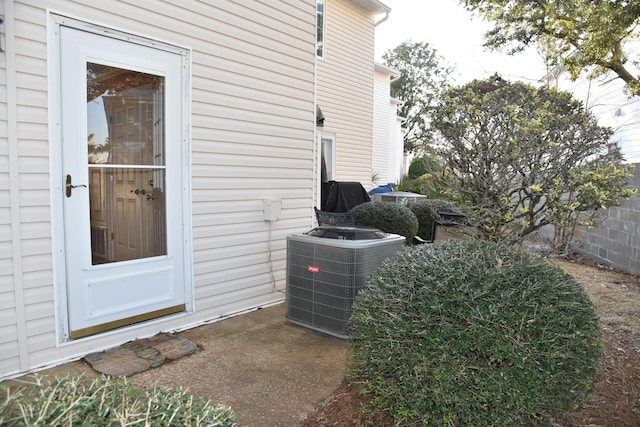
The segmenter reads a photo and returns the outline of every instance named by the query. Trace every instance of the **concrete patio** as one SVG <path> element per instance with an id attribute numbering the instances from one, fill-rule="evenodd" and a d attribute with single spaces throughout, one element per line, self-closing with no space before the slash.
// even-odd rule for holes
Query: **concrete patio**
<path id="1" fill-rule="evenodd" d="M 213 402 L 229 406 L 236 413 L 239 424 L 244 427 L 299 426 L 310 412 L 339 386 L 346 373 L 347 345 L 346 341 L 289 323 L 285 318 L 285 304 L 280 304 L 181 332 L 180 336 L 192 341 L 199 346 L 199 350 L 193 354 L 134 375 L 129 378 L 139 388 L 156 386 L 177 387 L 187 387 L 192 394 L 209 398 Z M 49 369 L 40 373 L 49 376 L 59 377 L 71 373 L 83 373 L 88 376 L 99 375 L 90 365 L 80 360 Z"/>

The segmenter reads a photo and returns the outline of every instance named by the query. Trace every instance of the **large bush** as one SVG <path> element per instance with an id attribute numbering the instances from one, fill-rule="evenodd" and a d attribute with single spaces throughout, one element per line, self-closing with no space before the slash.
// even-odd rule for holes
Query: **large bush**
<path id="1" fill-rule="evenodd" d="M 619 147 L 611 139 L 614 130 L 599 125 L 598 120 L 570 93 L 518 82 L 508 82 L 496 75 L 486 80 L 475 80 L 460 87 L 450 87 L 433 114 L 433 126 L 440 132 L 443 139 L 438 154 L 445 167 L 442 184 L 445 190 L 470 206 L 469 216 L 477 231 L 484 239 L 498 242 L 521 243 L 525 236 L 550 224 L 566 231 L 562 249 L 567 249 L 572 235 L 571 230 L 580 223 L 591 226 L 595 217 L 591 215 L 585 223 L 581 217 L 618 204 L 636 194 L 636 190 L 628 188 L 627 182 L 633 166 L 625 164 Z"/>
<path id="2" fill-rule="evenodd" d="M 132 387 L 125 377 L 117 378 L 100 377 L 90 383 L 81 376 L 69 375 L 49 383 L 36 376 L 36 382 L 19 387 L 0 385 L 3 398 L 0 402 L 0 425 L 17 426 L 128 426 L 154 427 L 183 426 L 238 427 L 234 414 L 227 408 L 213 404 L 207 399 L 189 395 L 185 389 L 155 388 L 140 392 Z"/>
<path id="3" fill-rule="evenodd" d="M 429 199 L 419 201 L 409 207 L 417 217 L 419 225 L 417 235 L 426 240 L 433 240 L 432 232 L 434 222 L 439 222 L 442 220 L 438 212 L 447 212 L 460 213 L 460 211 L 455 204 L 449 201 L 440 199 Z"/>
<path id="4" fill-rule="evenodd" d="M 546 260 L 497 244 L 479 240 L 450 240 L 427 245 L 414 246 L 392 257 L 373 274 L 355 300 L 350 325 L 352 360 L 349 377 L 362 379 L 363 391 L 370 395 L 375 409 L 392 416 L 399 425 L 538 425 L 553 422 L 581 403 L 588 396 L 602 351 L 601 336 L 597 316 L 586 294 L 573 278 Z"/>
<path id="5" fill-rule="evenodd" d="M 397 234 L 404 236 L 409 244 L 418 231 L 418 220 L 411 210 L 407 207 L 399 203 L 381 202 L 367 202 L 356 206 L 352 210 L 356 225 L 376 228 L 385 232 Z"/>

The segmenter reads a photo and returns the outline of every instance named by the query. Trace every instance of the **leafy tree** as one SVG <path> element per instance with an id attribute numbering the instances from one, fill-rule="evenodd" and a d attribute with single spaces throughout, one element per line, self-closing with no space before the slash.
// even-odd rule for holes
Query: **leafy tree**
<path id="1" fill-rule="evenodd" d="M 433 139 L 433 131 L 430 124 L 430 116 L 442 93 L 449 86 L 448 79 L 453 69 L 440 65 L 442 58 L 437 53 L 427 42 L 415 43 L 411 41 L 406 41 L 400 45 L 384 54 L 383 59 L 386 65 L 400 71 L 400 76 L 391 83 L 391 95 L 403 101 L 398 115 L 406 118 L 405 126 L 406 130 L 404 138 L 404 152 L 409 153 L 420 152 L 425 150 Z"/>
<path id="2" fill-rule="evenodd" d="M 620 198 L 630 198 L 635 192 L 624 187 L 631 170 L 623 164 L 618 146 L 610 143 L 611 129 L 598 126 L 594 117 L 566 92 L 534 87 L 521 82 L 510 83 L 495 76 L 485 81 L 475 80 L 461 87 L 451 88 L 444 97 L 434 116 L 434 124 L 446 141 L 440 153 L 447 169 L 445 186 L 470 206 L 469 215 L 484 239 L 495 241 L 518 242 L 526 235 L 548 224 L 556 224 L 560 229 L 574 225 L 580 220 L 581 213 L 610 207 L 619 203 Z"/>
<path id="3" fill-rule="evenodd" d="M 591 78 L 612 71 L 625 82 L 632 95 L 640 95 L 640 75 L 635 75 L 628 69 L 629 53 L 629 42 L 638 39 L 640 20 L 640 1 L 633 0 L 460 0 L 467 10 L 478 13 L 486 19 L 494 22 L 495 27 L 486 34 L 485 46 L 496 49 L 507 48 L 510 53 L 515 53 L 534 43 L 545 45 L 550 59 L 558 61 L 569 73 L 574 80 L 584 71 L 591 71 Z M 549 43 L 553 39 L 558 43 Z"/>

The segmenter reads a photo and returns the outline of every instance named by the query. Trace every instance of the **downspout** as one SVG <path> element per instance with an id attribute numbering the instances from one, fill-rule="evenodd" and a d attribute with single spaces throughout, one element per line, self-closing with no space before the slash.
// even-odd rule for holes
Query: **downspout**
<path id="1" fill-rule="evenodd" d="M 317 112 L 319 107 L 318 102 L 318 57 L 314 48 L 314 51 L 313 100 L 313 109 L 314 113 L 313 118 L 313 164 L 312 168 L 313 176 L 312 190 L 313 188 L 312 207 L 321 207 L 321 190 L 322 186 L 321 179 L 321 169 L 320 165 L 321 159 L 321 130 L 318 129 L 317 122 Z M 310 209 L 310 224 L 313 224 L 316 217 L 313 209 Z"/>

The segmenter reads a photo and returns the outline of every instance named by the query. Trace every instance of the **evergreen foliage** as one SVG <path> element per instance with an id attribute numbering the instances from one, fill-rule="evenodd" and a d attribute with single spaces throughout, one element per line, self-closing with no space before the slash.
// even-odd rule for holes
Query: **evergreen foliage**
<path id="1" fill-rule="evenodd" d="M 17 426 L 124 426 L 159 427 L 181 426 L 238 427 L 234 414 L 228 408 L 218 405 L 214 405 L 207 399 L 190 395 L 183 389 L 157 388 L 139 391 L 132 387 L 126 377 L 111 378 L 102 376 L 90 383 L 81 376 L 70 375 L 47 382 L 37 376 L 34 382 L 18 387 L 1 384 L 0 391 L 4 397 L 4 401 L 0 402 L 0 425 Z"/>
<path id="2" fill-rule="evenodd" d="M 494 23 L 494 28 L 486 33 L 485 46 L 492 49 L 506 48 L 512 54 L 521 51 L 526 47 L 534 44 L 544 53 L 548 67 L 567 70 L 572 78 L 576 79 L 581 73 L 586 72 L 592 77 L 612 72 L 626 83 L 626 88 L 631 95 L 640 95 L 640 77 L 633 68 L 640 59 L 638 52 L 632 52 L 633 41 L 638 41 L 638 33 L 637 29 L 640 24 L 640 2 L 636 0 L 564 0 L 560 1 L 502 0 L 459 0 L 467 9 Z"/>
<path id="3" fill-rule="evenodd" d="M 427 162 L 427 158 L 423 157 L 415 157 L 410 163 L 408 170 L 408 177 L 411 179 L 415 179 L 429 172 L 429 168 Z"/>
<path id="4" fill-rule="evenodd" d="M 372 227 L 388 233 L 403 235 L 406 238 L 407 244 L 411 243 L 418 230 L 418 220 L 411 210 L 407 207 L 399 203 L 381 202 L 375 202 L 371 201 L 355 206 L 352 211 L 356 225 Z"/>
<path id="5" fill-rule="evenodd" d="M 454 203 L 446 200 L 438 199 L 429 199 L 425 200 L 421 200 L 410 206 L 411 211 L 416 215 L 419 225 L 417 235 L 423 239 L 428 241 L 433 240 L 432 232 L 434 222 L 440 222 L 441 218 L 438 212 L 442 212 L 461 213 Z"/>
<path id="6" fill-rule="evenodd" d="M 450 240 L 431 244 L 410 247 L 390 258 L 371 276 L 355 300 L 350 320 L 351 358 L 349 378 L 361 381 L 361 392 L 371 396 L 372 411 L 392 416 L 397 425 L 488 426 L 549 424 L 559 420 L 588 397 L 603 349 L 598 318 L 587 295 L 573 278 L 545 259 L 523 253 L 507 246 L 480 240 Z"/>

